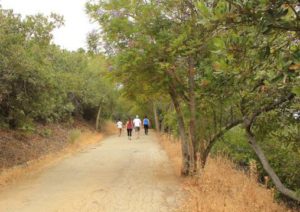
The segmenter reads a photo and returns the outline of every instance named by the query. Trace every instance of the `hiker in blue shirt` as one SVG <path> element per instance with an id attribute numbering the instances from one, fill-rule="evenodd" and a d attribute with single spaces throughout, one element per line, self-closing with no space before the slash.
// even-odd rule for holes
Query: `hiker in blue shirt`
<path id="1" fill-rule="evenodd" d="M 149 119 L 148 119 L 146 115 L 143 120 L 144 130 L 145 131 L 145 135 L 148 135 L 148 131 L 150 123 Z"/>

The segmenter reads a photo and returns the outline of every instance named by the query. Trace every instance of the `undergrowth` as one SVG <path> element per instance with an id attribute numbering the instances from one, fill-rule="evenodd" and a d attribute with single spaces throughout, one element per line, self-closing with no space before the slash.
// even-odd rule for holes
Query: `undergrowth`
<path id="1" fill-rule="evenodd" d="M 255 174 L 251 175 L 247 175 L 242 171 L 235 169 L 236 165 L 228 159 L 220 156 L 212 158 L 210 157 L 204 170 L 201 174 L 199 179 L 185 178 L 183 182 L 184 187 L 188 194 L 187 199 L 179 210 L 185 212 L 208 211 L 249 212 L 270 212 L 293 211 L 274 201 L 274 191 L 266 188 L 262 185 L 258 184 Z M 172 140 L 169 136 L 162 135 L 160 139 L 162 147 L 165 149 L 172 162 L 174 168 L 180 176 L 181 160 L 181 149 L 180 142 Z"/>

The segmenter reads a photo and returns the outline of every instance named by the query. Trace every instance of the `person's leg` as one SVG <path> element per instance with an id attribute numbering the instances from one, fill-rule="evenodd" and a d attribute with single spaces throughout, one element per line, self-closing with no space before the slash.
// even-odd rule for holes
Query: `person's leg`
<path id="1" fill-rule="evenodd" d="M 119 138 L 121 136 L 122 128 L 119 128 Z"/>
<path id="2" fill-rule="evenodd" d="M 148 125 L 144 125 L 145 130 L 145 134 L 148 135 L 148 131 L 149 127 Z"/>
<path id="3" fill-rule="evenodd" d="M 127 134 L 129 140 L 130 134 L 130 129 L 127 129 Z"/>
<path id="4" fill-rule="evenodd" d="M 132 129 L 129 129 L 129 138 L 131 141 L 132 133 Z"/>

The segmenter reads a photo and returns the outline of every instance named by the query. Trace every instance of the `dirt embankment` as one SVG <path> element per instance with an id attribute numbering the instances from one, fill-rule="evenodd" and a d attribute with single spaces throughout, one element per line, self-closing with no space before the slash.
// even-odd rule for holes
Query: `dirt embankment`
<path id="1" fill-rule="evenodd" d="M 0 186 L 16 180 L 22 176 L 27 172 L 35 170 L 39 170 L 49 164 L 59 160 L 66 155 L 77 151 L 88 145 L 99 141 L 103 138 L 103 134 L 97 133 L 91 125 L 83 122 L 76 121 L 72 125 L 68 124 L 50 124 L 45 126 L 41 125 L 37 126 L 34 132 L 4 130 L 0 130 Z M 106 130 L 109 134 L 111 133 L 108 126 Z"/>

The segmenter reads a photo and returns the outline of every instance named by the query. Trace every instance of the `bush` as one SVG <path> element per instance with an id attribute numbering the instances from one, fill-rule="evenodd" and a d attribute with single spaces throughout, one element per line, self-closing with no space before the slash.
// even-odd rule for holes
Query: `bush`
<path id="1" fill-rule="evenodd" d="M 78 129 L 75 129 L 71 131 L 70 134 L 69 138 L 69 142 L 73 144 L 73 142 L 74 144 L 76 140 L 80 137 L 81 133 L 82 132 Z"/>
<path id="2" fill-rule="evenodd" d="M 241 166 L 245 168 L 249 166 L 249 162 L 254 159 L 256 158 L 250 146 L 247 141 L 243 131 L 244 130 L 239 127 L 237 127 L 226 133 L 224 137 L 221 141 L 217 142 L 212 151 L 212 154 L 216 155 L 218 154 L 222 154 L 227 156 L 233 160 L 236 163 Z"/>
<path id="3" fill-rule="evenodd" d="M 39 134 L 43 137 L 47 138 L 52 136 L 53 132 L 51 129 L 46 129 L 42 130 Z"/>

